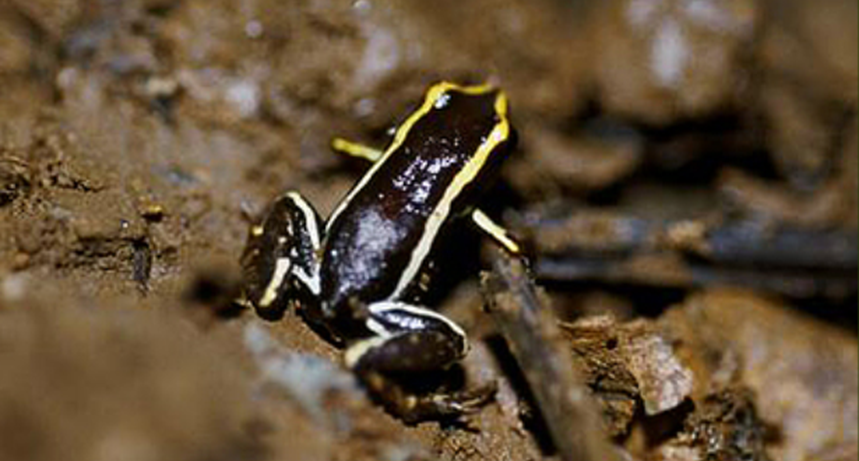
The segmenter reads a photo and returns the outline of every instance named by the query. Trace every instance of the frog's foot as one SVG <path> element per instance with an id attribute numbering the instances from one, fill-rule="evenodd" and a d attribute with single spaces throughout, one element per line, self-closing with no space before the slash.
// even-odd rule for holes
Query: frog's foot
<path id="1" fill-rule="evenodd" d="M 286 309 L 288 300 L 298 301 L 319 295 L 320 287 L 316 254 L 320 246 L 322 222 L 315 210 L 297 192 L 288 192 L 273 202 L 261 222 L 251 226 L 247 243 L 241 258 L 245 297 L 262 316 L 278 316 Z"/>
<path id="2" fill-rule="evenodd" d="M 390 377 L 397 375 L 442 370 L 461 359 L 468 352 L 468 343 L 464 331 L 452 321 L 440 314 L 424 308 L 400 302 L 388 301 L 367 305 L 366 328 L 377 335 L 357 341 L 350 346 L 345 355 L 346 364 L 356 372 L 376 399 L 380 401 L 389 411 L 407 422 L 416 422 L 421 420 L 457 417 L 474 411 L 494 396 L 494 387 L 447 394 L 415 395 L 406 391 Z"/>
<path id="3" fill-rule="evenodd" d="M 359 374 L 367 387 L 373 399 L 377 401 L 390 413 L 409 424 L 430 420 L 455 420 L 461 423 L 468 424 L 471 415 L 493 400 L 497 389 L 495 383 L 461 391 L 446 393 L 433 393 L 425 395 L 416 395 L 409 392 L 389 377 L 375 371 L 368 371 Z"/>

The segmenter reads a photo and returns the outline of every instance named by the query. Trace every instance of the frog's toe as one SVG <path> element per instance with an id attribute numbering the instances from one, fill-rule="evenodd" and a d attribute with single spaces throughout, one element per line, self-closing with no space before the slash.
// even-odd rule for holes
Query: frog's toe
<path id="1" fill-rule="evenodd" d="M 416 397 L 414 407 L 402 416 L 406 422 L 417 422 L 430 419 L 452 419 L 469 427 L 472 416 L 494 400 L 497 389 L 497 385 L 493 384 L 462 391 L 449 393 L 440 393 L 424 397 Z"/>
<path id="2" fill-rule="evenodd" d="M 492 383 L 458 392 L 436 396 L 436 398 L 441 397 L 449 402 L 448 405 L 461 415 L 465 415 L 474 413 L 478 411 L 484 406 L 492 402 L 497 391 L 497 384 L 493 381 Z"/>
<path id="3" fill-rule="evenodd" d="M 431 420 L 454 420 L 464 423 L 468 417 L 493 400 L 497 390 L 496 383 L 456 392 L 416 395 L 406 390 L 398 383 L 385 375 L 374 372 L 364 372 L 361 376 L 374 400 L 382 404 L 388 412 L 409 424 L 415 424 L 419 422 Z"/>

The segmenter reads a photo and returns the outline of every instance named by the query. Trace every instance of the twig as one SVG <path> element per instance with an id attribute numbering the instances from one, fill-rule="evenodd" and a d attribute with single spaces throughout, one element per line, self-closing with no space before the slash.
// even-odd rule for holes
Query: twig
<path id="1" fill-rule="evenodd" d="M 484 276 L 483 285 L 490 312 L 498 325 L 530 387 L 562 460 L 569 461 L 614 461 L 620 459 L 617 452 L 609 443 L 590 393 L 576 376 L 569 352 L 562 348 L 562 335 L 551 312 L 541 306 L 540 300 L 521 260 L 512 257 L 496 249 L 493 258 L 493 272 Z"/>
<path id="2" fill-rule="evenodd" d="M 534 261 L 534 270 L 537 278 L 562 281 L 594 281 L 680 287 L 719 285 L 741 285 L 799 298 L 821 296 L 841 300 L 857 292 L 856 236 L 846 231 L 804 229 L 763 225 L 753 221 L 736 221 L 724 223 L 711 223 L 697 220 L 663 221 L 634 218 L 619 214 L 581 210 L 575 213 L 554 217 L 533 215 L 520 218 L 517 231 L 532 236 L 537 256 Z"/>

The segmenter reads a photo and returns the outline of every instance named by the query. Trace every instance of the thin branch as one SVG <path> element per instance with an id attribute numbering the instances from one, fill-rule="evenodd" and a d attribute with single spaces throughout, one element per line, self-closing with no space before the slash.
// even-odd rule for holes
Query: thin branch
<path id="1" fill-rule="evenodd" d="M 576 375 L 569 352 L 562 345 L 562 334 L 552 313 L 541 305 L 541 300 L 521 261 L 495 248 L 493 258 L 493 272 L 484 276 L 483 285 L 490 312 L 509 346 L 533 393 L 551 436 L 563 461 L 614 461 L 620 459 L 617 450 L 610 445 L 590 392 Z"/>

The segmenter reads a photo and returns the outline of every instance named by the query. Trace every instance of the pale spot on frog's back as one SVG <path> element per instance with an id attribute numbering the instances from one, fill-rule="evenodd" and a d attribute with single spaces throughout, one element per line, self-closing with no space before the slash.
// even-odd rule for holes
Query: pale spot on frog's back
<path id="1" fill-rule="evenodd" d="M 453 155 L 434 158 L 415 160 L 404 172 L 394 179 L 393 184 L 395 188 L 405 193 L 408 198 L 408 202 L 404 206 L 405 212 L 412 212 L 423 208 L 423 206 L 430 198 L 433 186 L 436 185 L 437 177 L 442 171 L 456 163 L 457 159 Z"/>
<path id="2" fill-rule="evenodd" d="M 381 214 L 381 210 L 374 207 L 370 207 L 362 211 L 360 219 L 356 220 L 357 224 L 352 239 L 349 252 L 357 256 L 349 258 L 349 264 L 335 269 L 341 274 L 340 279 L 345 291 L 366 286 L 373 280 L 381 276 L 387 267 L 387 261 L 388 255 L 386 251 L 395 246 L 400 238 L 399 230 L 393 221 L 387 219 Z"/>
<path id="3" fill-rule="evenodd" d="M 385 219 L 376 207 L 371 207 L 364 211 L 357 225 L 355 240 L 355 248 L 365 254 L 375 254 L 380 253 L 395 243 L 399 237 L 397 228 L 391 220 Z"/>

